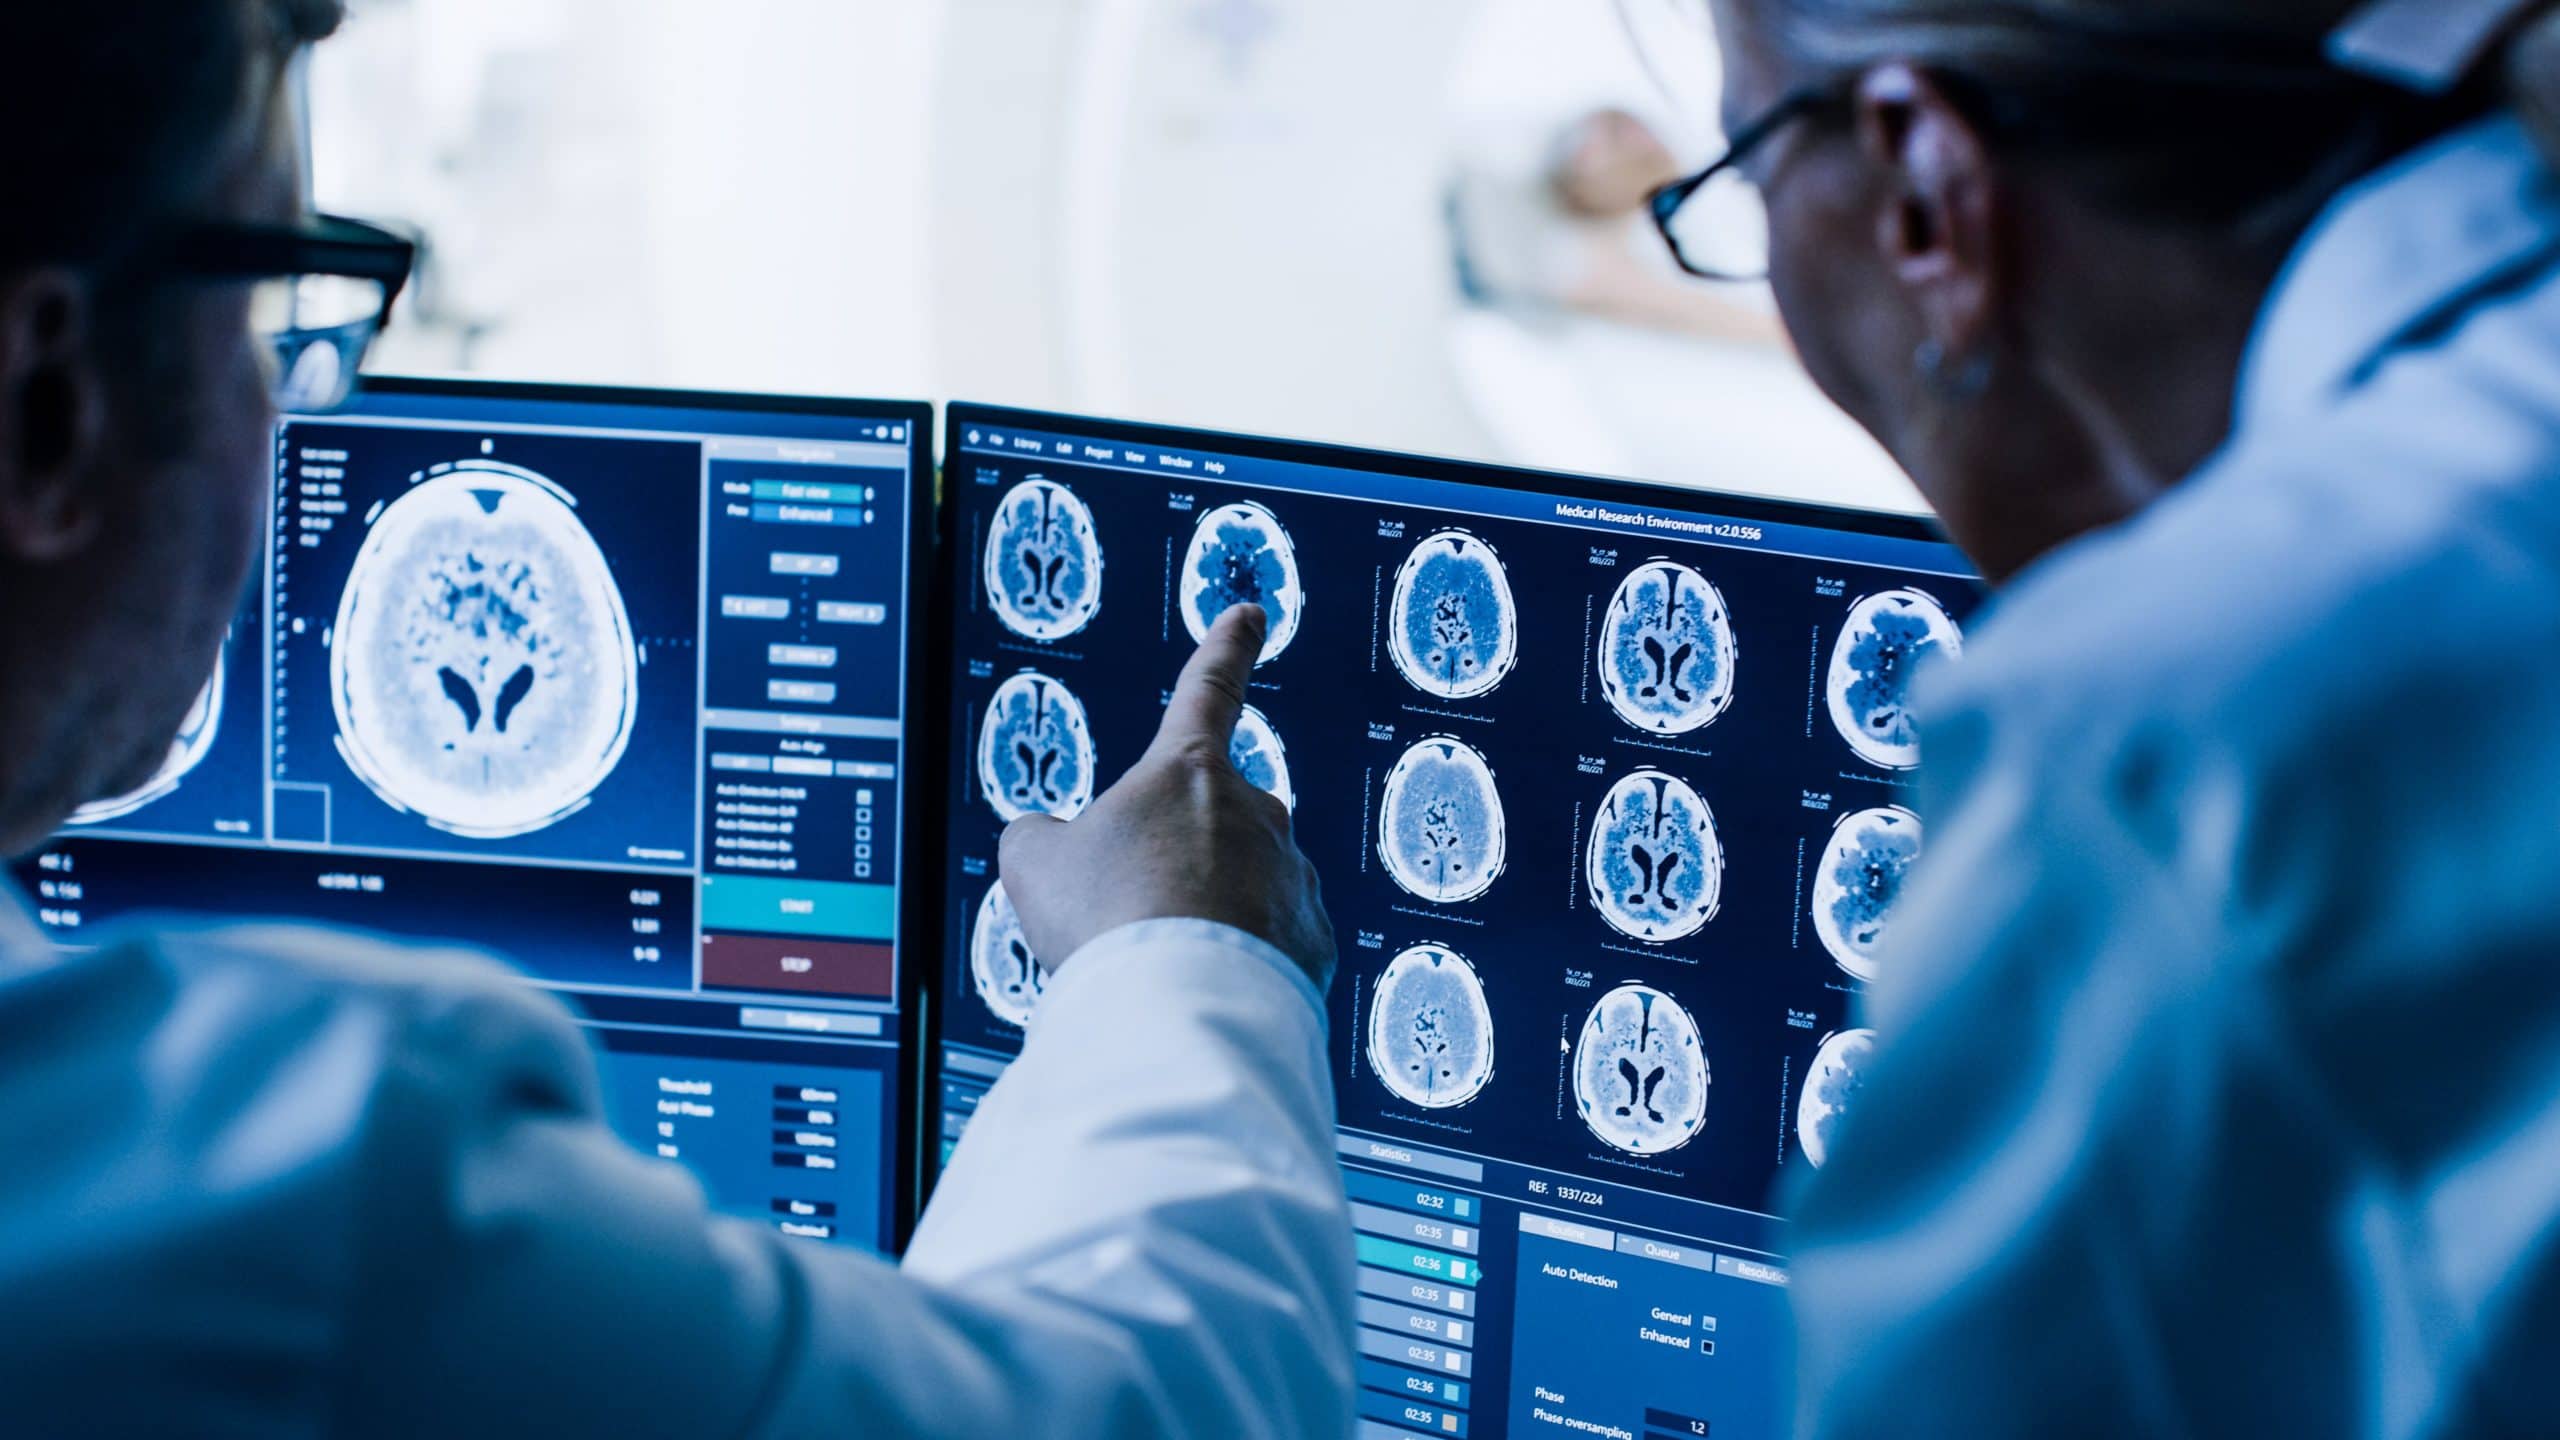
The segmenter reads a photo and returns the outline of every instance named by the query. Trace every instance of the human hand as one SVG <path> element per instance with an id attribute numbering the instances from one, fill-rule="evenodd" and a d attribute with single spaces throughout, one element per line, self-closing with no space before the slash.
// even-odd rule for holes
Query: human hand
<path id="1" fill-rule="evenodd" d="M 1221 616 L 1181 674 L 1157 738 L 1135 766 L 1073 821 L 1027 815 L 1006 829 L 999 854 L 1002 879 L 1031 951 L 1053 972 L 1090 941 L 1122 925 L 1155 918 L 1200 918 L 1227 924 L 1268 942 L 1302 966 L 1321 989 L 1329 988 L 1337 960 L 1333 932 L 1322 903 L 1318 877 L 1294 842 L 1289 808 L 1245 780 L 1229 760 L 1230 745 L 1268 624 L 1260 605 L 1238 605 Z"/>

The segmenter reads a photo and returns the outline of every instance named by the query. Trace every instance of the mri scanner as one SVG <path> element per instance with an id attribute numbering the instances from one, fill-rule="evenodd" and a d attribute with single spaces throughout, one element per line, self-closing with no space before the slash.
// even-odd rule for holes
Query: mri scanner
<path id="1" fill-rule="evenodd" d="M 1685 161 L 1715 145 L 1711 47 L 1698 35 L 1693 93 L 1672 97 L 1648 74 L 1609 0 L 744 0 L 708 9 L 679 0 L 358 0 L 355 25 L 323 55 L 314 86 L 320 197 L 333 206 L 409 219 L 448 243 L 389 364 L 401 369 L 721 388 L 963 397 L 1683 482 L 1880 507 L 1919 508 L 1906 482 L 1769 347 L 1702 340 L 1539 304 L 1469 299 L 1448 201 L 1455 176 L 1490 175 L 1535 198 L 1554 134 L 1601 105 L 1645 111 Z"/>
<path id="2" fill-rule="evenodd" d="M 1648 108 L 1686 158 L 1716 144 L 1712 88 L 1667 96 L 1647 73 L 1608 0 L 1411 0 L 1389 7 L 1336 0 L 953 0 L 935 95 L 934 221 L 941 370 L 997 394 L 1037 394 L 1078 409 L 1745 489 L 1807 499 L 1919 509 L 1917 497 L 1881 453 L 1812 391 L 1782 351 L 1668 333 L 1548 307 L 1471 304 L 1459 283 L 1446 196 L 1456 171 L 1493 169 L 1533 184 L 1550 135 L 1602 105 Z M 1026 234 L 1054 241 L 1034 264 L 1018 264 Z M 1711 77 L 1712 49 L 1699 33 L 1698 69 Z"/>

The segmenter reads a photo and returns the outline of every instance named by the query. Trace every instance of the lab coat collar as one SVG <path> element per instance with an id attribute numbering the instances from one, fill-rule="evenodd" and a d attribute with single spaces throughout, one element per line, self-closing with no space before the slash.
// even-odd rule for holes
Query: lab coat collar
<path id="1" fill-rule="evenodd" d="M 2560 256 L 2560 186 L 2520 118 L 2509 113 L 2468 126 L 2408 156 L 2352 187 L 2317 221 L 2276 285 L 2244 363 L 2238 420 L 2244 432 L 2270 419 L 2313 409 L 2366 378 L 2385 357 L 2477 296 Z"/>

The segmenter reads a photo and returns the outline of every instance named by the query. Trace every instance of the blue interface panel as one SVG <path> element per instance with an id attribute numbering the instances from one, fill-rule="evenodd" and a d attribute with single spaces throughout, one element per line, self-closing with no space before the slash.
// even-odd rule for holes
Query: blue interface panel
<path id="1" fill-rule="evenodd" d="M 950 816 L 940 1090 L 943 1155 L 1035 1020 L 1042 984 L 994 875 L 1002 824 L 1025 810 L 1071 815 L 1138 756 L 1158 724 L 1172 677 L 1211 617 L 1235 601 L 1262 602 L 1273 624 L 1233 756 L 1246 776 L 1293 805 L 1299 842 L 1320 870 L 1344 954 L 1330 1014 L 1341 1156 L 1358 1232 L 1361 1410 L 1366 1436 L 1777 1437 L 1789 1430 L 1788 1266 L 1776 1197 L 1789 1171 L 1819 1165 L 1872 1043 L 1850 1018 L 1924 828 L 1908 802 L 1917 749 L 1905 704 L 1911 671 L 1955 650 L 1981 591 L 1960 555 L 1917 521 L 963 406 L 946 420 L 955 757 L 938 800 Z"/>
<path id="2" fill-rule="evenodd" d="M 901 997 L 911 588 L 928 572 L 930 413 L 923 407 L 388 382 L 343 416 L 287 419 L 277 428 L 272 543 L 217 668 L 159 775 L 139 792 L 92 805 L 20 874 L 50 930 L 67 944 L 134 914 L 296 919 L 496 952 L 568 1003 L 594 1038 L 611 1122 L 637 1148 L 690 1166 L 718 1207 L 817 1240 L 892 1248 L 913 1186 L 913 1007 Z"/>

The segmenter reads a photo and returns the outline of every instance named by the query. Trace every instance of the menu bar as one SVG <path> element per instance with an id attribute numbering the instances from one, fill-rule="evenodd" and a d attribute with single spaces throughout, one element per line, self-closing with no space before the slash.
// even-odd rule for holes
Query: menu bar
<path id="1" fill-rule="evenodd" d="M 1710 511 L 1597 501 L 1393 473 L 1163 447 L 988 425 L 957 427 L 949 439 L 958 455 L 1034 460 L 1172 479 L 1194 479 L 1497 518 L 1556 524 L 1615 535 L 1630 534 L 1966 578 L 1975 572 L 1958 550 L 1944 542 L 1718 515 Z"/>

